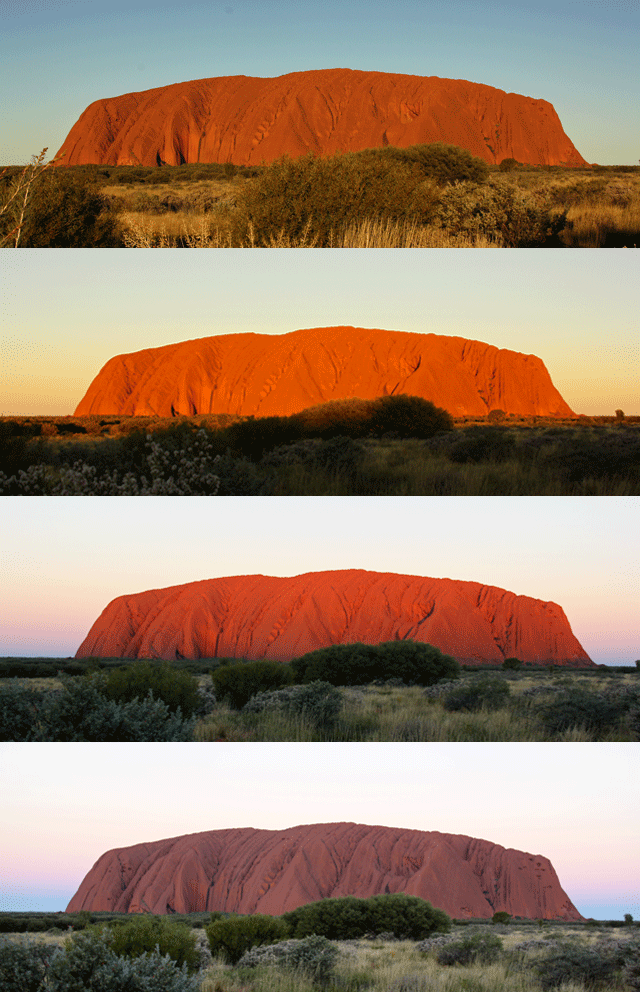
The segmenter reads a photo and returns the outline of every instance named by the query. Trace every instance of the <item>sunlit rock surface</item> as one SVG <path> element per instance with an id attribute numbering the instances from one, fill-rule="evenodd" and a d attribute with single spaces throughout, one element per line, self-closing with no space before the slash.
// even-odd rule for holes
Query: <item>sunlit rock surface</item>
<path id="1" fill-rule="evenodd" d="M 401 147 L 439 141 L 461 147 L 491 164 L 509 157 L 526 164 L 579 166 L 586 163 L 566 134 L 553 105 L 544 100 L 511 93 L 469 81 L 345 69 L 328 69 L 291 73 L 275 78 L 219 77 L 179 83 L 95 101 L 80 115 L 60 149 L 61 164 L 138 164 L 147 166 L 201 162 L 228 162 L 239 165 L 268 163 L 286 154 L 295 157 L 311 151 L 323 155 L 391 145 Z"/>
<path id="2" fill-rule="evenodd" d="M 369 399 L 401 393 L 425 398 L 455 416 L 484 416 L 496 408 L 516 415 L 569 416 L 573 413 L 553 385 L 542 359 L 459 337 L 346 327 L 334 327 L 295 331 L 280 335 L 241 333 L 207 337 L 116 356 L 108 361 L 94 379 L 75 411 L 75 416 L 102 414 L 175 416 L 209 413 L 262 416 L 289 415 L 326 401 L 354 397 Z"/>
<path id="3" fill-rule="evenodd" d="M 232 657 L 286 661 L 311 651 L 336 644 L 360 642 L 375 644 L 388 640 L 408 639 L 428 643 L 466 664 L 496 664 L 512 656 L 529 663 L 583 666 L 593 663 L 572 632 L 561 606 L 477 583 L 353 569 L 310 573 L 288 578 L 255 575 L 206 580 L 116 598 L 102 612 L 78 650 L 76 657 L 179 658 Z"/>

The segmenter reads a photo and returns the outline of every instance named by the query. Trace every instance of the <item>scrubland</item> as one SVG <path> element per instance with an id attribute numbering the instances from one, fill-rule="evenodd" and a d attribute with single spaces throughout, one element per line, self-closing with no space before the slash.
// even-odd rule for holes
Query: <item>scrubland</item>
<path id="1" fill-rule="evenodd" d="M 498 411 L 487 419 L 437 420 L 426 410 L 432 405 L 412 397 L 387 397 L 376 419 L 368 411 L 379 403 L 357 400 L 334 401 L 290 417 L 246 418 L 212 414 L 190 418 L 124 417 L 22 417 L 0 419 L 0 495 L 141 495 L 147 493 L 170 495 L 383 495 L 637 495 L 640 488 L 640 417 L 580 417 L 568 419 L 511 417 Z M 408 400 L 403 417 L 391 413 L 389 400 Z"/>
<path id="2" fill-rule="evenodd" d="M 34 178 L 25 208 L 22 193 L 6 204 L 21 182 L 21 168 L 9 166 L 0 181 L 0 246 L 106 246 L 135 248 L 278 247 L 306 248 L 453 247 L 507 248 L 514 247 L 634 247 L 640 232 L 640 167 L 593 166 L 584 168 L 532 167 L 510 161 L 491 167 L 462 149 L 438 143 L 401 149 L 389 147 L 319 158 L 311 154 L 292 161 L 288 156 L 268 165 L 241 168 L 230 164 L 186 164 L 174 167 L 116 167 L 92 165 L 41 170 Z"/>
<path id="3" fill-rule="evenodd" d="M 422 683 L 405 683 L 398 678 L 359 684 L 296 680 L 288 665 L 248 662 L 225 667 L 226 678 L 218 660 L 182 660 L 172 663 L 101 658 L 63 660 L 0 658 L 0 734 L 5 741 L 152 741 L 379 742 L 498 742 L 637 741 L 640 737 L 640 671 L 636 668 L 537 667 L 521 664 L 517 668 L 461 666 L 459 675 Z"/>
<path id="4" fill-rule="evenodd" d="M 124 990 L 134 964 L 144 962 L 157 938 L 161 950 L 154 963 L 165 962 L 165 982 L 146 987 L 162 991 L 255 992 L 635 992 L 640 984 L 640 943 L 637 924 L 630 921 L 592 921 L 580 923 L 512 918 L 505 924 L 484 920 L 455 920 L 444 933 L 436 932 L 423 939 L 397 939 L 389 932 L 333 941 L 321 935 L 284 941 L 279 948 L 256 945 L 233 963 L 224 953 L 210 953 L 207 929 L 222 915 L 194 914 L 153 917 L 89 913 L 81 914 L 30 914 L 22 923 L 51 929 L 3 934 L 0 940 L 0 976 L 4 990 L 12 988 L 20 963 L 31 975 L 33 988 L 48 975 L 50 990 Z M 131 960 L 131 941 L 144 935 L 147 939 L 141 958 Z M 115 940 L 121 957 L 119 966 L 100 939 Z M 110 982 L 100 983 L 106 972 L 95 972 L 97 955 L 110 970 Z M 8 915 L 2 921 L 8 926 L 23 915 Z M 140 983 L 129 988 L 145 990 Z M 63 947 L 70 958 L 65 964 Z M 187 962 L 180 974 L 180 961 Z"/>

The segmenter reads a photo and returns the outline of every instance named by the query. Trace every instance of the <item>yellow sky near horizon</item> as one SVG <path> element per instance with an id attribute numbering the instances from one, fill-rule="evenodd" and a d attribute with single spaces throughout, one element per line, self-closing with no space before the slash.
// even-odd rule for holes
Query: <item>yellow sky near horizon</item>
<path id="1" fill-rule="evenodd" d="M 640 354 L 637 250 L 626 251 L 358 250 L 208 250 L 191 257 L 178 250 L 142 250 L 127 258 L 121 250 L 59 250 L 53 255 L 44 250 L 23 250 L 18 254 L 0 249 L 5 280 L 4 301 L 5 326 L 0 351 L 4 372 L 0 409 L 2 415 L 70 415 L 103 365 L 114 355 L 205 336 L 250 331 L 272 335 L 305 328 L 345 325 L 465 337 L 542 358 L 558 391 L 575 412 L 601 416 L 621 409 L 629 415 L 640 413 Z"/>

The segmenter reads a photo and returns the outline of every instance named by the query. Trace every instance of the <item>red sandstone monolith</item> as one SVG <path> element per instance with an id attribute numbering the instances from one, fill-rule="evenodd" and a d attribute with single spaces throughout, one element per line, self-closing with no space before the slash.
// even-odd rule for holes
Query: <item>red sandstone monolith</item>
<path id="1" fill-rule="evenodd" d="M 455 416 L 485 416 L 494 409 L 527 416 L 571 416 L 572 411 L 555 388 L 540 358 L 459 337 L 346 327 L 334 327 L 295 331 L 280 335 L 241 333 L 207 337 L 116 356 L 107 362 L 89 386 L 74 415 L 156 415 L 166 417 L 220 412 L 244 416 L 286 416 L 327 401 L 355 397 L 367 399 L 404 394 L 425 398 Z"/>
<path id="2" fill-rule="evenodd" d="M 427 643 L 469 665 L 500 664 L 510 656 L 531 664 L 593 666 L 592 661 L 574 636 L 561 606 L 477 583 L 353 569 L 310 573 L 286 578 L 257 575 L 206 580 L 116 598 L 103 610 L 75 655 L 80 658 L 92 656 L 165 659 L 227 657 L 287 661 L 311 651 L 337 644 L 361 642 L 370 644 L 406 639 Z"/>
<path id="3" fill-rule="evenodd" d="M 320 899 L 348 896 L 365 898 L 389 892 L 421 897 L 454 918 L 489 917 L 499 910 L 525 918 L 583 920 L 563 889 L 549 859 L 467 836 L 347 823 L 301 825 L 282 831 L 235 829 L 198 833 L 105 852 L 86 876 L 65 910 L 163 914 L 214 911 L 279 915 Z"/>
<path id="4" fill-rule="evenodd" d="M 553 105 L 542 99 L 523 96 L 469 81 L 345 69 L 329 69 L 292 73 L 272 79 L 237 76 L 196 80 L 98 100 L 87 107 L 71 130 L 57 155 L 62 157 L 61 164 L 138 164 L 146 166 L 200 162 L 231 163 L 241 165 L 268 163 L 286 154 L 296 157 L 311 151 L 323 155 L 390 145 L 400 147 L 437 142 L 460 146 L 493 165 L 509 157 L 525 164 L 582 166 L 586 163 L 564 131 Z"/>

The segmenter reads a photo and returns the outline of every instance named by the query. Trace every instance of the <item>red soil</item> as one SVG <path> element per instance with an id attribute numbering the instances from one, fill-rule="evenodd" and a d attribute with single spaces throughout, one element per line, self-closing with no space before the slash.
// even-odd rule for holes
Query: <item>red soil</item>
<path id="1" fill-rule="evenodd" d="M 515 94 L 468 81 L 342 69 L 290 73 L 277 78 L 223 77 L 185 82 L 96 101 L 83 112 L 61 147 L 63 165 L 94 163 L 155 165 L 200 162 L 229 162 L 240 165 L 268 163 L 286 154 L 294 157 L 313 151 L 321 155 L 391 145 L 400 147 L 440 141 L 462 147 L 491 164 L 511 157 L 522 163 L 578 166 L 586 163 L 564 131 L 554 107 L 546 101 Z"/>
<path id="2" fill-rule="evenodd" d="M 296 331 L 280 335 L 242 333 L 208 337 L 120 355 L 110 359 L 96 376 L 75 411 L 75 415 L 156 415 L 165 417 L 211 413 L 264 416 L 288 415 L 329 400 L 353 397 L 372 399 L 389 394 L 421 396 L 455 416 L 483 416 L 496 408 L 512 414 L 544 416 L 572 416 L 572 412 L 553 385 L 541 359 L 465 338 L 348 327 L 334 327 Z"/>
<path id="3" fill-rule="evenodd" d="M 179 913 L 218 911 L 280 915 L 315 900 L 353 895 L 362 899 L 387 892 L 421 897 L 454 917 L 491 917 L 496 910 L 527 918 L 583 920 L 563 890 L 551 862 L 545 858 L 466 836 L 346 823 L 304 825 L 281 831 L 234 829 L 193 834 L 106 852 L 91 869 L 66 908 L 66 912 L 89 911 Z"/>
<path id="4" fill-rule="evenodd" d="M 336 570 L 283 578 L 255 575 L 207 580 L 115 598 L 102 612 L 78 650 L 77 658 L 96 656 L 134 658 L 191 659 L 228 656 L 287 661 L 311 651 L 337 644 L 360 642 L 372 644 L 406 638 L 431 644 L 466 664 L 496 664 L 511 656 L 528 663 L 591 666 L 592 661 L 574 636 L 561 606 L 477 583 L 356 570 Z"/>

